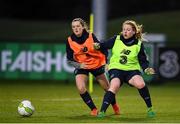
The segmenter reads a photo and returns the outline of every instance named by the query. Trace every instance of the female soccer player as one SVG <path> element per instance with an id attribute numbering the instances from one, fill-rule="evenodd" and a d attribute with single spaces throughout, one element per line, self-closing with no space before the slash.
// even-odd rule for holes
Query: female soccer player
<path id="1" fill-rule="evenodd" d="M 150 94 L 148 88 L 143 79 L 141 75 L 140 69 L 142 68 L 146 74 L 153 74 L 155 73 L 154 69 L 149 67 L 149 63 L 147 59 L 146 55 L 144 51 L 144 47 L 142 41 L 143 37 L 142 36 L 142 25 L 138 25 L 135 21 L 131 20 L 128 20 L 123 23 L 122 28 L 122 32 L 118 35 L 102 43 L 94 43 L 95 50 L 96 49 L 112 49 L 112 54 L 110 59 L 109 68 L 110 83 L 110 87 L 104 96 L 104 97 L 100 112 L 98 116 L 99 117 L 104 117 L 107 109 L 109 105 L 123 83 L 124 82 L 128 83 L 128 84 L 137 88 L 141 96 L 144 100 L 147 106 L 147 114 L 150 118 L 155 116 L 154 110 L 153 112 Z"/>
<path id="2" fill-rule="evenodd" d="M 109 83 L 105 75 L 106 54 L 107 51 L 101 51 L 94 49 L 93 44 L 93 43 L 98 42 L 99 44 L 99 42 L 94 34 L 90 33 L 88 33 L 87 26 L 85 22 L 85 21 L 80 18 L 75 18 L 72 22 L 72 31 L 73 31 L 72 35 L 68 37 L 68 39 L 66 43 L 66 49 L 68 62 L 73 66 L 75 67 L 75 71 L 74 71 L 76 83 L 77 88 L 83 100 L 91 110 L 91 115 L 95 117 L 98 113 L 97 107 L 95 105 L 91 97 L 86 88 L 86 84 L 88 80 L 88 74 L 92 72 L 93 75 L 99 83 L 104 90 L 107 91 L 109 87 Z M 115 97 L 114 97 L 111 102 L 113 109 L 115 114 L 120 114 L 120 110 L 118 105 L 116 103 Z"/>

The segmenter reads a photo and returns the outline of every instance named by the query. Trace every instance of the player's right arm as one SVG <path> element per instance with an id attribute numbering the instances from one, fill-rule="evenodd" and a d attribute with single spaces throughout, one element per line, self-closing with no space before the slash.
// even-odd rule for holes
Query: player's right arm
<path id="1" fill-rule="evenodd" d="M 98 49 L 103 50 L 108 49 L 112 49 L 113 46 L 115 42 L 117 36 L 115 36 L 107 40 L 103 41 L 99 43 L 94 43 L 94 48 L 98 50 Z"/>
<path id="2" fill-rule="evenodd" d="M 85 68 L 85 64 L 81 63 L 83 64 L 73 61 L 68 61 L 70 60 L 66 61 L 69 62 L 67 63 L 78 69 L 80 69 Z"/>
<path id="3" fill-rule="evenodd" d="M 75 68 L 80 69 L 78 68 L 83 68 L 86 66 L 83 64 L 79 63 L 74 60 L 73 52 L 74 54 L 74 52 L 71 48 L 67 40 L 66 45 L 66 55 L 68 64 L 69 64 Z"/>

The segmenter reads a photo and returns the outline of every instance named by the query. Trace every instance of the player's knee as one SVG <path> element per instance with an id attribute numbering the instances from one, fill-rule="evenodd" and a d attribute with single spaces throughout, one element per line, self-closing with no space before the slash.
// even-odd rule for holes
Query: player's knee
<path id="1" fill-rule="evenodd" d="M 138 83 L 136 87 L 139 89 L 142 89 L 145 85 L 145 83 Z"/>
<path id="2" fill-rule="evenodd" d="M 112 93 L 117 93 L 119 89 L 119 85 L 117 84 L 113 85 L 111 85 L 109 89 L 109 91 L 114 92 Z"/>
<path id="3" fill-rule="evenodd" d="M 82 87 L 78 87 L 78 90 L 80 94 L 82 94 L 86 92 L 86 88 Z"/>
<path id="4" fill-rule="evenodd" d="M 104 85 L 103 88 L 106 92 L 109 88 L 109 85 Z"/>

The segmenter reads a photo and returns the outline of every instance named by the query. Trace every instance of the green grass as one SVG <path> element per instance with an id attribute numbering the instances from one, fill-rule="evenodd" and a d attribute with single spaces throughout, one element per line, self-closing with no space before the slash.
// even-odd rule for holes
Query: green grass
<path id="1" fill-rule="evenodd" d="M 0 88 L 0 122 L 6 123 L 10 122 L 25 123 L 31 122 L 38 123 L 54 122 L 71 123 L 126 123 L 131 122 L 140 123 L 153 122 L 151 123 L 164 122 L 170 123 L 172 122 L 176 123 L 180 123 L 180 91 L 180 82 L 175 83 L 171 82 L 165 84 L 159 85 L 153 85 L 149 86 L 155 111 L 157 115 L 155 118 L 151 119 L 146 117 L 146 109 L 145 105 L 143 101 L 140 97 L 136 89 L 132 87 L 125 85 L 121 88 L 117 96 L 117 100 L 121 107 L 121 115 L 113 115 L 112 107 L 110 106 L 107 111 L 107 116 L 103 119 L 96 118 L 89 115 L 90 111 L 83 102 L 80 97 L 77 91 L 74 83 L 70 83 L 66 84 L 61 82 L 46 81 L 45 83 L 36 81 L 24 81 L 24 83 L 21 81 L 1 81 Z M 35 113 L 30 117 L 22 117 L 18 115 L 17 110 L 18 104 L 24 99 L 29 99 L 35 107 Z M 94 85 L 94 91 L 92 95 L 98 108 L 100 108 L 104 92 L 98 85 Z"/>

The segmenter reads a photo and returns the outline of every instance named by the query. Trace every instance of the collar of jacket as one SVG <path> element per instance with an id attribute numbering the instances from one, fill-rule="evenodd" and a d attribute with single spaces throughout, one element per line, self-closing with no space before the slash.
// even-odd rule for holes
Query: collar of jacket
<path id="1" fill-rule="evenodd" d="M 120 37 L 120 39 L 125 45 L 130 46 L 138 43 L 138 39 L 135 38 L 135 36 L 134 34 L 131 38 L 127 39 L 124 38 L 122 34 Z"/>
<path id="2" fill-rule="evenodd" d="M 89 33 L 85 30 L 83 30 L 82 36 L 78 37 L 73 33 L 71 36 L 71 39 L 79 44 L 83 44 L 89 36 Z"/>

